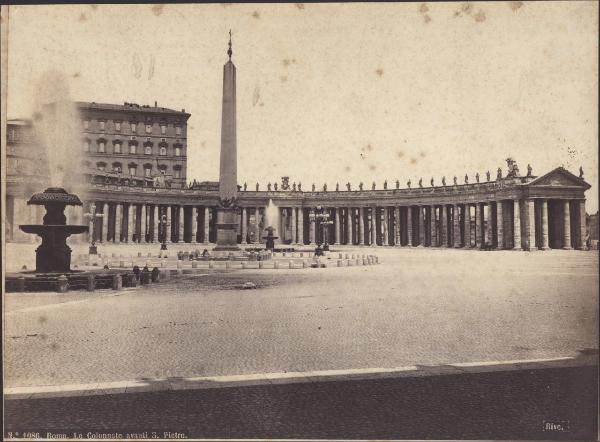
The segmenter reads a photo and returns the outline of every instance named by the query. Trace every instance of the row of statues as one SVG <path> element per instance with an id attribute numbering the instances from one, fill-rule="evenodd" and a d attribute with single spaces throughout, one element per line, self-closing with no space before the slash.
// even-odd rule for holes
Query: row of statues
<path id="1" fill-rule="evenodd" d="M 508 167 L 508 173 L 506 178 L 515 178 L 520 176 L 518 167 L 516 163 L 511 157 L 506 160 Z M 288 177 L 282 177 L 282 183 L 281 190 L 287 191 L 288 190 L 302 192 L 302 185 L 299 181 L 298 185 L 294 182 L 290 187 Z M 278 184 L 274 182 L 273 186 L 270 182 L 267 185 L 267 191 L 278 191 Z M 502 170 L 499 166 L 497 170 L 496 181 L 503 180 Z M 532 178 L 532 167 L 528 163 L 526 177 Z M 486 181 L 490 183 L 491 177 L 491 171 L 486 171 Z M 480 176 L 478 172 L 475 175 L 475 182 L 480 184 Z M 458 178 L 454 175 L 453 180 L 453 186 L 458 186 Z M 400 180 L 395 180 L 395 188 L 400 190 Z M 441 185 L 446 187 L 446 178 L 444 175 L 441 180 Z M 383 184 L 383 190 L 388 190 L 388 182 L 386 179 Z M 351 192 L 352 188 L 350 181 L 346 185 L 346 190 Z M 364 191 L 364 185 L 361 181 L 358 186 L 359 191 Z M 579 169 L 579 178 L 583 179 L 583 170 L 581 166 Z M 464 184 L 469 184 L 469 177 L 466 173 L 464 179 Z M 419 188 L 423 188 L 423 180 L 421 177 L 418 182 Z M 410 179 L 405 183 L 410 190 L 412 183 Z M 322 192 L 327 192 L 327 184 L 323 184 Z M 316 192 L 316 185 L 313 183 L 311 188 L 312 192 Z M 340 189 L 339 183 L 336 183 L 335 190 L 337 193 Z M 371 190 L 376 190 L 376 183 L 372 182 Z M 433 176 L 430 181 L 431 187 L 435 187 Z M 248 187 L 246 182 L 243 185 L 243 191 L 247 191 Z M 255 190 L 259 192 L 259 183 L 256 183 Z M 194 184 L 190 183 L 190 189 L 197 183 L 194 179 Z"/>
<path id="2" fill-rule="evenodd" d="M 507 174 L 507 178 L 518 177 L 518 168 L 514 162 L 509 169 L 509 173 Z M 282 190 L 302 191 L 301 183 L 296 184 L 294 181 L 290 190 L 289 186 L 282 186 Z M 278 191 L 278 184 L 274 182 L 273 186 L 270 182 L 267 185 L 267 191 Z M 497 180 L 503 179 L 502 174 L 502 169 L 498 167 L 497 174 Z M 529 164 L 527 167 L 527 177 L 532 177 L 532 169 Z M 491 171 L 486 171 L 486 181 L 489 182 L 491 178 Z M 480 182 L 480 174 L 476 172 L 475 177 L 476 184 Z M 346 185 L 346 190 L 351 192 L 352 188 L 351 183 L 347 182 Z M 469 184 L 469 178 L 468 174 L 465 174 L 464 179 L 464 184 Z M 441 180 L 442 187 L 447 185 L 445 176 L 443 176 Z M 358 186 L 359 191 L 364 191 L 364 185 L 361 181 Z M 458 186 L 458 179 L 455 175 L 453 178 L 453 185 Z M 418 182 L 418 187 L 423 188 L 423 180 L 421 177 Z M 383 184 L 383 189 L 388 190 L 388 182 L 386 179 Z M 396 179 L 395 186 L 396 189 L 400 189 L 400 181 Z M 322 188 L 323 193 L 328 191 L 327 184 L 324 184 Z M 410 179 L 406 182 L 407 188 L 411 188 L 412 183 Z M 434 178 L 432 177 L 430 181 L 431 187 L 435 187 Z M 376 190 L 376 183 L 372 182 L 371 190 Z M 317 191 L 314 182 L 311 187 L 313 192 Z M 339 191 L 340 189 L 339 183 L 336 183 L 335 191 Z M 247 191 L 247 183 L 244 183 L 243 190 Z M 259 183 L 256 183 L 256 191 L 259 191 Z"/>

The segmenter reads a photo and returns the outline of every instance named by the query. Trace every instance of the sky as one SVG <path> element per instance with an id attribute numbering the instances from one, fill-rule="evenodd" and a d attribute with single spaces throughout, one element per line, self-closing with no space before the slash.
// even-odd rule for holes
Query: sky
<path id="1" fill-rule="evenodd" d="M 188 128 L 188 178 L 218 181 L 222 82 L 229 28 L 233 35 L 233 60 L 237 68 L 238 182 L 244 184 L 275 182 L 286 176 L 308 189 L 313 182 L 319 187 L 363 183 L 407 181 L 440 182 L 442 178 L 471 176 L 502 168 L 506 174 L 506 157 L 515 157 L 522 174 L 530 163 L 536 176 L 562 165 L 576 174 L 581 165 L 592 188 L 586 195 L 588 213 L 598 208 L 598 4 L 594 2 L 449 3 L 174 5 L 110 5 L 10 6 L 9 16 L 8 65 L 8 118 L 29 117 L 49 88 L 65 88 L 73 100 L 114 103 L 133 102 L 187 110 L 191 115 Z"/>

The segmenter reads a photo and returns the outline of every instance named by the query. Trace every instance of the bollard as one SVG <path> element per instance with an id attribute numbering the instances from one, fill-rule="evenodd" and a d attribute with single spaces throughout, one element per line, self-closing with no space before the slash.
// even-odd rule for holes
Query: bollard
<path id="1" fill-rule="evenodd" d="M 57 291 L 63 293 L 67 291 L 68 289 L 68 280 L 65 274 L 61 275 L 57 278 Z"/>
<path id="2" fill-rule="evenodd" d="M 160 278 L 161 280 L 168 281 L 170 278 L 170 270 L 163 270 L 162 272 L 161 270 Z"/>
<path id="3" fill-rule="evenodd" d="M 113 276 L 112 285 L 112 289 L 115 290 L 121 290 L 122 286 L 122 279 L 121 275 L 117 274 Z"/>
<path id="4" fill-rule="evenodd" d="M 142 285 L 146 285 L 150 283 L 151 281 L 151 276 L 148 267 L 144 267 L 144 268 L 141 273 L 141 276 L 140 281 Z"/>
<path id="5" fill-rule="evenodd" d="M 94 275 L 88 275 L 87 280 L 87 288 L 86 286 L 87 291 L 94 291 L 95 289 L 95 279 Z"/>
<path id="6" fill-rule="evenodd" d="M 21 276 L 22 277 L 18 277 L 15 282 L 15 291 L 20 292 L 26 291 L 25 290 L 25 277 Z"/>

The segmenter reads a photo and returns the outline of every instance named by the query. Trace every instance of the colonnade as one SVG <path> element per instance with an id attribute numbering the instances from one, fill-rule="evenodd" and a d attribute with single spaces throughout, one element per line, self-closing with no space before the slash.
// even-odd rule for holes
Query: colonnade
<path id="1" fill-rule="evenodd" d="M 465 248 L 533 250 L 586 248 L 586 228 L 585 199 L 554 199 L 532 198 L 516 200 L 506 199 L 445 204 L 389 204 L 385 202 L 354 205 L 349 201 L 318 208 L 329 214 L 330 226 L 312 220 L 310 215 L 317 207 L 302 201 L 295 205 L 290 201 L 280 201 L 277 220 L 267 220 L 267 209 L 265 205 L 240 207 L 238 241 L 241 245 L 263 243 L 264 229 L 274 223 L 279 244 L 314 245 L 327 241 L 334 245 Z M 216 205 L 150 204 L 95 201 L 97 216 L 92 229 L 96 242 L 127 243 L 156 243 L 160 242 L 208 244 L 216 242 Z M 24 223 L 42 223 L 43 207 L 29 206 L 15 200 L 12 210 L 13 219 L 10 240 L 16 236 L 14 225 Z M 90 204 L 86 203 L 83 207 L 67 207 L 66 213 L 69 224 L 84 224 L 92 222 L 89 216 Z M 73 235 L 70 241 L 90 241 L 88 235 Z M 36 236 L 21 234 L 22 240 L 35 241 Z"/>
<path id="2" fill-rule="evenodd" d="M 88 217 L 95 241 L 102 243 L 108 242 L 115 243 L 159 243 L 164 239 L 166 243 L 205 243 L 214 242 L 216 238 L 214 223 L 216 219 L 216 207 L 206 206 L 178 205 L 95 202 L 97 216 L 93 221 Z M 90 204 L 86 204 L 86 213 L 89 213 Z"/>
<path id="3" fill-rule="evenodd" d="M 329 213 L 329 219 L 334 220 L 331 225 L 322 226 L 318 222 L 310 222 L 308 214 L 316 208 L 298 207 L 280 207 L 280 225 L 275 227 L 279 230 L 280 242 L 295 244 L 313 244 L 323 242 L 326 234 L 329 244 L 340 245 L 462 248 L 534 250 L 585 248 L 586 225 L 585 220 L 585 200 L 551 199 L 536 199 L 522 200 L 498 200 L 448 204 L 390 205 L 368 205 L 356 207 L 334 206 L 322 209 Z"/>

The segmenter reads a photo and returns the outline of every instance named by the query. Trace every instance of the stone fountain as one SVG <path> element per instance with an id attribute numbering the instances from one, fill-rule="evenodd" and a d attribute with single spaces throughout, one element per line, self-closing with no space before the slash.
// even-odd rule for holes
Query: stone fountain
<path id="1" fill-rule="evenodd" d="M 262 237 L 265 239 L 265 246 L 267 250 L 269 250 L 273 251 L 275 247 L 274 241 L 279 238 L 273 234 L 273 233 L 275 229 L 271 226 L 270 226 L 265 229 L 267 233 L 267 235 Z"/>
<path id="2" fill-rule="evenodd" d="M 42 243 L 36 250 L 36 273 L 66 273 L 71 272 L 70 266 L 71 260 L 71 251 L 66 242 L 67 237 L 73 234 L 80 234 L 88 231 L 88 226 L 80 225 L 67 225 L 64 210 L 67 205 L 81 206 L 82 203 L 78 196 L 68 193 L 65 189 L 57 187 L 49 187 L 42 193 L 34 194 L 26 204 L 31 205 L 43 205 L 46 210 L 42 225 L 19 225 L 20 229 L 26 233 L 35 234 L 42 238 Z"/>

